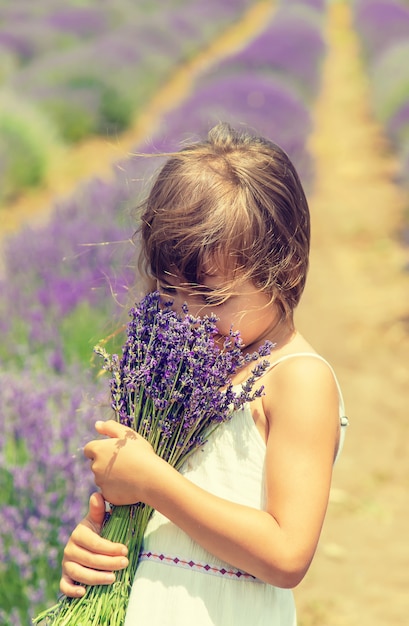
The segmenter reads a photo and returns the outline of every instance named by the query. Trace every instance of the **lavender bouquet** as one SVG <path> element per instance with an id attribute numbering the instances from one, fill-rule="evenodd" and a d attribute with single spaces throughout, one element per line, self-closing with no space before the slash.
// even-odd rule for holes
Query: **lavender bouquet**
<path id="1" fill-rule="evenodd" d="M 252 392 L 255 380 L 265 371 L 268 361 L 259 359 L 270 353 L 272 344 L 267 342 L 256 353 L 243 355 L 240 335 L 232 330 L 220 348 L 215 341 L 217 319 L 214 315 L 197 318 L 190 315 L 186 306 L 180 315 L 171 309 L 171 303 L 162 305 L 158 291 L 146 296 L 130 313 L 131 320 L 127 328 L 127 339 L 122 351 L 122 356 L 109 355 L 103 347 L 97 346 L 94 351 L 104 359 L 104 369 L 111 373 L 110 386 L 112 405 L 117 421 L 133 429 L 149 441 L 157 454 L 178 470 L 194 450 L 203 445 L 216 427 L 231 417 L 233 411 L 262 394 L 262 387 Z M 119 626 L 123 624 L 132 583 L 138 564 L 144 533 L 153 509 L 142 502 L 127 506 L 113 506 L 103 526 L 102 536 L 127 545 L 129 552 L 129 566 L 118 573 L 116 582 L 110 586 L 91 586 L 82 598 L 63 598 L 53 607 L 43 612 L 33 620 L 35 624 L 42 622 L 54 626 L 92 626 L 96 625 Z M 245 364 L 253 360 L 258 361 L 244 385 L 234 388 L 231 382 L 232 375 Z"/>

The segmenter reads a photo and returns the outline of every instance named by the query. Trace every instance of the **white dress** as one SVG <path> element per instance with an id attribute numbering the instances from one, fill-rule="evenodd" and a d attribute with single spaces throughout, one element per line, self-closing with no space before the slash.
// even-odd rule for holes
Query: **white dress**
<path id="1" fill-rule="evenodd" d="M 296 613 L 292 591 L 266 584 L 220 560 L 204 549 L 163 515 L 155 511 L 148 525 L 144 540 L 143 551 L 131 592 L 124 626 L 224 626 L 296 626 Z M 181 471 L 189 480 L 219 497 L 258 509 L 265 509 L 265 498 L 264 467 L 266 446 L 253 420 L 249 403 L 233 415 L 230 421 L 220 425 L 205 444 L 187 460 Z M 340 410 L 341 426 L 346 425 L 342 397 L 340 393 Z M 270 365 L 271 368 L 284 359 L 297 355 L 289 355 Z M 342 426 L 340 448 L 345 430 Z"/>

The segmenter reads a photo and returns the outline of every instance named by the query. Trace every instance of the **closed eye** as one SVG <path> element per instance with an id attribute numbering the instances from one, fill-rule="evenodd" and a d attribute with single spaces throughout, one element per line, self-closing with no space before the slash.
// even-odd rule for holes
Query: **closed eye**
<path id="1" fill-rule="evenodd" d="M 208 306 L 212 306 L 216 307 L 220 306 L 226 302 L 226 297 L 214 295 L 202 295 L 202 299 L 204 303 Z"/>
<path id="2" fill-rule="evenodd" d="M 166 285 L 158 285 L 158 287 L 159 291 L 169 295 L 176 295 L 177 291 L 175 287 L 170 286 Z"/>

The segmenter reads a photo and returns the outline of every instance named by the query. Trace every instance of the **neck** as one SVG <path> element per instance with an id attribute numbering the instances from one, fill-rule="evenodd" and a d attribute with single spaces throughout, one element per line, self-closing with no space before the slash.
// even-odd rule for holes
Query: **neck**
<path id="1" fill-rule="evenodd" d="M 296 330 L 292 319 L 287 319 L 283 320 L 280 320 L 277 324 L 272 330 L 272 339 L 270 339 L 275 345 L 275 349 L 280 349 L 287 345 L 294 337 L 296 333 Z"/>
<path id="2" fill-rule="evenodd" d="M 263 335 L 257 338 L 257 341 L 245 346 L 244 351 L 246 353 L 251 353 L 257 351 L 264 342 L 269 340 L 273 345 L 273 351 L 281 350 L 283 348 L 293 340 L 297 333 L 297 332 L 294 326 L 293 318 L 282 318 L 281 316 L 277 316 Z"/>

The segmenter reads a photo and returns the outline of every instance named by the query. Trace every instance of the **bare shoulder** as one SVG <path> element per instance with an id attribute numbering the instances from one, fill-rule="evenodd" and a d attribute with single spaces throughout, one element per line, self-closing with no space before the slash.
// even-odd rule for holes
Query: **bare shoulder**
<path id="1" fill-rule="evenodd" d="M 314 384 L 315 381 L 332 385 L 337 386 L 333 370 L 330 364 L 322 357 L 317 353 L 311 351 L 303 353 L 292 353 L 286 354 L 279 358 L 273 366 L 267 373 L 271 380 L 279 379 L 282 384 L 285 383 L 291 384 L 295 380 L 299 384 Z"/>
<path id="2" fill-rule="evenodd" d="M 324 426 L 332 430 L 337 428 L 339 424 L 339 391 L 333 371 L 327 362 L 317 354 L 311 351 L 303 353 L 287 353 L 265 374 L 265 395 L 263 399 L 264 411 L 271 428 L 273 424 L 284 421 L 288 426 L 291 422 L 301 430 L 314 424 L 320 427 Z"/>
<path id="3" fill-rule="evenodd" d="M 299 395 L 302 393 L 308 396 L 315 393 L 319 389 L 335 395 L 337 401 L 339 395 L 337 383 L 332 367 L 311 345 L 300 333 L 296 332 L 292 339 L 280 350 L 270 356 L 272 366 L 265 376 L 266 389 L 279 387 L 281 396 L 286 392 Z M 277 394 L 267 394 L 275 396 Z"/>

